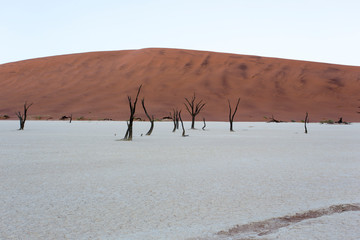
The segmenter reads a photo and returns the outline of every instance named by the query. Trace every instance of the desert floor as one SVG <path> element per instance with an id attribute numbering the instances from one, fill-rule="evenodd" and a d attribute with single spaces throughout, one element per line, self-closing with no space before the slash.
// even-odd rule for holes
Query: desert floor
<path id="1" fill-rule="evenodd" d="M 25 131 L 18 131 L 18 121 L 0 121 L 0 239 L 348 239 L 359 239 L 360 235 L 360 133 L 360 124 L 342 125 L 308 124 L 309 134 L 304 134 L 303 123 L 280 123 L 238 122 L 234 123 L 235 132 L 230 132 L 227 122 L 208 122 L 206 131 L 201 130 L 202 122 L 196 122 L 197 130 L 189 130 L 190 123 L 185 121 L 188 137 L 181 137 L 181 131 L 172 132 L 172 122 L 156 122 L 152 136 L 144 136 L 149 127 L 149 122 L 135 122 L 133 142 L 117 141 L 125 135 L 126 122 L 84 121 L 63 122 L 59 121 L 26 121 Z"/>

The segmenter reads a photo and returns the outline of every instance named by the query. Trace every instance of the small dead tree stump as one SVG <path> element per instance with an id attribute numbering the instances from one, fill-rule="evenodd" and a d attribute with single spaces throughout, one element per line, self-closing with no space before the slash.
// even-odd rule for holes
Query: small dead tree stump
<path id="1" fill-rule="evenodd" d="M 34 104 L 32 103 L 28 105 L 27 106 L 27 102 L 25 102 L 24 105 L 24 109 L 22 115 L 20 111 L 19 110 L 16 114 L 19 119 L 20 123 L 20 127 L 19 130 L 24 130 L 25 123 L 27 119 L 27 112 L 29 108 Z"/>
<path id="2" fill-rule="evenodd" d="M 338 121 L 337 121 L 334 123 L 341 124 L 349 124 L 349 123 L 345 121 L 344 122 L 342 117 L 341 116 Z"/>
<path id="3" fill-rule="evenodd" d="M 341 116 L 337 122 L 334 123 L 343 124 L 344 123 L 342 118 Z"/>
<path id="4" fill-rule="evenodd" d="M 206 126 L 205 118 L 203 118 L 204 127 L 203 125 L 202 130 L 205 130 Z"/>

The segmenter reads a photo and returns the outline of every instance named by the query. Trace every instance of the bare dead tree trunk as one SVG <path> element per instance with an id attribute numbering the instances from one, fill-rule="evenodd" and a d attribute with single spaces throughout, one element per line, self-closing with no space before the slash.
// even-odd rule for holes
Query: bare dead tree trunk
<path id="1" fill-rule="evenodd" d="M 147 112 L 146 107 L 145 109 L 144 99 L 143 97 L 142 101 L 142 105 L 145 113 L 151 123 L 151 126 L 149 130 L 146 134 L 146 135 L 150 136 L 153 130 L 154 126 L 154 116 L 152 116 L 152 119 Z"/>
<path id="2" fill-rule="evenodd" d="M 306 123 L 307 124 L 309 120 L 308 119 L 308 112 L 306 112 L 305 121 L 304 120 L 305 134 L 309 133 L 308 132 L 307 127 Z"/>
<path id="3" fill-rule="evenodd" d="M 203 103 L 203 100 L 200 100 L 200 101 L 196 103 L 196 96 L 194 92 L 194 95 L 190 101 L 186 98 L 185 97 L 186 103 L 184 103 L 185 106 L 187 111 L 188 111 L 192 118 L 192 120 L 191 129 L 195 129 L 195 125 L 194 127 L 196 115 L 198 115 L 205 105 L 207 103 Z"/>
<path id="4" fill-rule="evenodd" d="M 124 140 L 126 140 L 128 138 L 129 134 L 129 121 L 127 121 L 127 130 L 125 136 L 124 135 Z"/>
<path id="5" fill-rule="evenodd" d="M 136 106 L 138 99 L 138 98 L 142 85 L 139 86 L 138 91 L 134 103 L 132 103 L 131 98 L 132 97 L 128 96 L 128 99 L 130 111 L 130 116 L 128 124 L 127 122 L 128 127 L 127 131 L 123 140 L 132 141 L 133 131 L 133 124 L 136 107 Z"/>
<path id="6" fill-rule="evenodd" d="M 173 113 L 171 114 L 173 123 L 174 125 L 172 132 L 175 132 L 176 130 L 176 122 L 175 117 L 176 113 L 175 109 L 173 109 Z"/>
<path id="7" fill-rule="evenodd" d="M 173 109 L 172 120 L 173 118 L 174 127 L 172 132 L 173 132 L 177 131 L 175 130 L 179 128 L 179 111 L 176 109 L 177 110 Z"/>
<path id="8" fill-rule="evenodd" d="M 240 99 L 239 97 L 236 105 L 236 107 L 233 114 L 232 113 L 231 105 L 229 100 L 228 98 L 229 112 L 229 118 L 230 126 L 230 130 L 231 132 L 235 131 L 233 129 L 233 123 L 234 117 L 237 111 L 240 100 Z"/>
<path id="9" fill-rule="evenodd" d="M 177 109 L 176 112 L 177 112 L 175 121 L 176 125 L 176 129 L 179 129 L 179 112 Z"/>
<path id="10" fill-rule="evenodd" d="M 20 112 L 20 111 L 15 114 L 18 116 L 20 122 L 20 126 L 19 130 L 23 130 L 24 128 L 25 121 L 24 121 L 23 117 Z"/>
<path id="11" fill-rule="evenodd" d="M 204 127 L 203 125 L 202 130 L 205 130 L 206 125 L 205 118 L 203 118 Z"/>
<path id="12" fill-rule="evenodd" d="M 72 113 L 69 117 L 69 123 L 73 122 L 72 121 Z"/>
<path id="13" fill-rule="evenodd" d="M 31 105 L 32 107 L 33 103 L 32 103 L 28 105 L 27 106 L 27 102 L 25 102 L 24 105 L 24 110 L 22 115 L 20 111 L 19 110 L 16 114 L 19 119 L 20 123 L 20 127 L 19 130 L 24 130 L 24 126 L 27 118 L 27 112 Z"/>
<path id="14" fill-rule="evenodd" d="M 190 136 L 185 134 L 185 130 L 183 122 L 181 116 L 181 111 L 180 109 L 178 116 L 179 114 L 179 118 L 182 126 L 183 131 L 182 136 L 185 137 Z"/>

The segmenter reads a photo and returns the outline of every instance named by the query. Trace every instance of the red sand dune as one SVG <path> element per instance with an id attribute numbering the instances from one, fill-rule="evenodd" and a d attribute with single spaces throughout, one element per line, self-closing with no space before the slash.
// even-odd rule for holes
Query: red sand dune
<path id="1" fill-rule="evenodd" d="M 304 119 L 305 111 L 309 112 L 310 121 L 329 119 L 337 120 L 340 116 L 346 121 L 360 121 L 360 67 L 329 64 L 212 52 L 172 49 L 142 49 L 136 50 L 83 53 L 34 59 L 0 65 L 0 83 L 1 87 L 0 104 L 0 115 L 8 115 L 15 119 L 15 111 L 21 110 L 25 101 L 35 103 L 28 112 L 32 119 L 37 117 L 58 119 L 62 116 L 72 113 L 75 119 L 81 116 L 94 120 L 108 118 L 116 120 L 126 120 L 129 115 L 127 95 L 135 97 L 138 86 L 144 84 L 140 97 L 144 97 L 148 112 L 156 118 L 166 117 L 173 108 L 183 109 L 183 119 L 190 119 L 184 108 L 184 97 L 191 98 L 195 91 L 198 98 L 207 102 L 204 111 L 199 114 L 198 121 L 204 117 L 208 120 L 228 120 L 228 98 L 234 105 L 239 96 L 241 100 L 235 121 L 264 121 L 264 117 L 273 115 L 277 119 L 287 121 Z M 137 109 L 137 116 L 145 118 L 140 103 Z"/>

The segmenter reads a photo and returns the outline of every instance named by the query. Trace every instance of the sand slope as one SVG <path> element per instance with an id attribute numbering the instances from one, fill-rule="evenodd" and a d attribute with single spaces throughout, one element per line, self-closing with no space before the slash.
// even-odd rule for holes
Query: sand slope
<path id="1" fill-rule="evenodd" d="M 24 101 L 35 102 L 29 112 L 33 119 L 37 116 L 58 118 L 63 115 L 72 113 L 75 118 L 82 116 L 93 119 L 111 118 L 124 120 L 128 118 L 128 108 L 127 95 L 135 96 L 138 85 L 143 84 L 141 97 L 145 97 L 149 112 L 159 119 L 168 115 L 173 107 L 183 108 L 184 97 L 191 97 L 194 92 L 208 103 L 200 117 L 204 117 L 208 120 L 227 120 L 228 111 L 227 98 L 235 104 L 237 97 L 241 98 L 237 120 L 250 121 L 263 121 L 265 116 L 273 115 L 277 118 L 286 121 L 303 119 L 306 111 L 310 112 L 310 120 L 335 119 L 342 116 L 346 121 L 360 121 L 360 101 L 360 67 L 347 66 L 280 59 L 190 50 L 168 49 L 142 49 L 134 50 L 73 54 L 28 60 L 0 65 L 0 116 L 5 114 L 15 117 L 14 112 L 20 110 Z M 138 117 L 145 117 L 140 107 Z M 184 112 L 184 118 L 189 119 Z"/>

